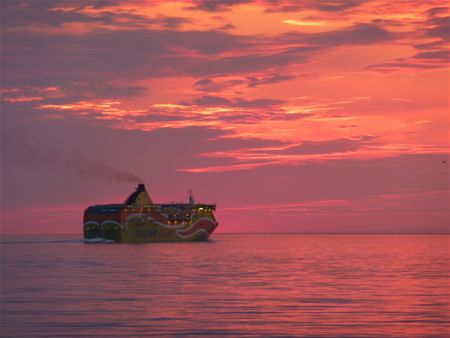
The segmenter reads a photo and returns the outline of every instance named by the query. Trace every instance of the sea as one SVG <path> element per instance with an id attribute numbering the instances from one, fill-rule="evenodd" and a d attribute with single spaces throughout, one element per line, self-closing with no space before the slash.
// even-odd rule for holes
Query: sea
<path id="1" fill-rule="evenodd" d="M 1 337 L 390 337 L 449 337 L 449 235 L 439 235 L 229 234 L 214 234 L 209 242 L 181 243 L 114 244 L 84 244 L 80 235 L 1 236 Z"/>

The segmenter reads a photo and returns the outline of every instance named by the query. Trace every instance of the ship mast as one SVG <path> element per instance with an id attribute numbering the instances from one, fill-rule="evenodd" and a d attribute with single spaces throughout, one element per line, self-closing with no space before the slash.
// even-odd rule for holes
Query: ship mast
<path id="1" fill-rule="evenodd" d="M 194 205 L 195 203 L 195 201 L 192 190 L 190 190 L 188 191 L 189 199 L 189 203 L 190 205 Z"/>

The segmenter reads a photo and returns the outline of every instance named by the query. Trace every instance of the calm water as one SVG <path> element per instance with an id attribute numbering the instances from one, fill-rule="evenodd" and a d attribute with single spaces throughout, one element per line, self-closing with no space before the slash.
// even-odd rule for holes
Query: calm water
<path id="1" fill-rule="evenodd" d="M 1 253 L 1 315 L 2 335 L 9 337 L 52 337 L 93 336 L 116 337 L 159 336 L 236 336 L 379 337 L 446 337 L 449 333 L 449 236 L 431 235 L 226 235 L 216 234 L 211 242 L 202 243 L 118 244 L 84 244 L 75 236 L 54 237 L 2 238 Z"/>

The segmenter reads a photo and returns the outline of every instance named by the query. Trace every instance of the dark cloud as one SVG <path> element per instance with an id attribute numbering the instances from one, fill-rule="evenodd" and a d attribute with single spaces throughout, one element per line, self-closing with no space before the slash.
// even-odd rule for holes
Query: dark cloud
<path id="1" fill-rule="evenodd" d="M 213 80 L 209 79 L 203 79 L 196 81 L 194 84 L 194 86 L 198 86 L 200 87 L 204 86 L 208 86 L 212 84 L 213 84 Z"/>
<path id="2" fill-rule="evenodd" d="M 192 101 L 193 104 L 200 106 L 232 106 L 233 102 L 227 99 L 221 97 L 208 95 L 204 95 Z"/>
<path id="3" fill-rule="evenodd" d="M 297 77 L 294 75 L 289 75 L 281 73 L 275 72 L 270 72 L 266 74 L 264 73 L 256 75 L 248 76 L 243 80 L 234 79 L 230 80 L 215 80 L 207 78 L 196 81 L 193 86 L 196 90 L 206 92 L 217 92 L 227 88 L 231 88 L 240 85 L 245 84 L 249 87 L 255 87 L 266 84 L 271 84 L 291 80 Z"/>
<path id="4" fill-rule="evenodd" d="M 406 62 L 402 60 L 397 60 L 397 61 L 382 63 L 380 64 L 370 65 L 364 68 L 367 70 L 372 70 L 382 72 L 393 72 L 398 71 L 403 69 L 406 70 L 425 70 L 429 69 L 442 68 L 442 65 L 426 63 L 415 62 L 411 61 Z"/>
<path id="5" fill-rule="evenodd" d="M 166 28 L 171 29 L 176 29 L 183 25 L 183 24 L 191 22 L 191 20 L 186 18 L 180 17 L 163 17 L 161 20 Z"/>
<path id="6" fill-rule="evenodd" d="M 390 26 L 399 27 L 404 26 L 404 24 L 401 20 L 385 19 L 375 19 L 370 22 L 373 24 L 384 27 L 385 26 Z"/>
<path id="7" fill-rule="evenodd" d="M 144 29 L 151 25 L 159 26 L 164 29 L 176 29 L 187 23 L 192 22 L 192 20 L 184 17 L 166 16 L 161 16 L 149 17 L 142 15 L 123 12 L 114 10 L 119 3 L 115 1 L 86 1 L 56 0 L 54 1 L 31 1 L 25 2 L 15 1 L 10 1 L 2 2 L 2 26 L 5 28 L 17 28 L 26 26 L 51 27 L 60 27 L 64 24 L 72 23 L 95 24 L 118 27 L 125 29 Z M 92 16 L 86 9 L 94 9 L 104 9 Z M 110 6 L 112 7 L 111 11 L 107 11 Z"/>
<path id="8" fill-rule="evenodd" d="M 450 16 L 445 16 L 447 17 L 437 17 L 431 18 L 428 22 L 431 26 L 431 28 L 427 31 L 427 35 L 431 37 L 438 38 L 444 41 L 448 42 L 450 39 Z"/>
<path id="9" fill-rule="evenodd" d="M 230 7 L 242 4 L 250 3 L 254 1 L 252 0 L 194 0 L 193 2 L 193 6 L 186 7 L 188 8 L 186 9 L 195 10 L 199 10 L 211 12 L 222 11 L 230 9 Z"/>
<path id="10" fill-rule="evenodd" d="M 320 1 L 314 1 L 315 5 L 314 6 L 318 9 L 323 11 L 336 12 L 343 11 L 352 8 L 356 7 L 367 1 L 368 0 L 324 0 Z"/>
<path id="11" fill-rule="evenodd" d="M 86 89 L 86 91 L 93 92 L 94 97 L 107 98 L 117 98 L 135 96 L 139 96 L 144 94 L 148 91 L 146 87 L 138 86 L 117 86 L 105 84 L 101 86 L 93 86 L 89 85 Z"/>
<path id="12" fill-rule="evenodd" d="M 427 9 L 427 14 L 431 17 L 435 17 L 436 15 L 443 14 L 447 14 L 449 9 L 447 8 L 449 7 L 435 7 L 428 10 Z"/>
<path id="13" fill-rule="evenodd" d="M 375 137 L 370 135 L 366 135 L 358 138 L 342 138 L 324 141 L 306 141 L 299 144 L 293 144 L 278 148 L 268 149 L 260 148 L 262 149 L 249 149 L 247 153 L 278 155 L 316 155 L 340 153 L 357 151 L 357 150 L 373 146 Z"/>
<path id="14" fill-rule="evenodd" d="M 110 84 L 102 82 L 79 82 L 77 83 L 69 84 L 62 88 L 67 95 L 72 97 L 96 99 L 101 98 L 107 99 L 138 96 L 146 93 L 147 88 L 140 86 L 123 86 Z"/>
<path id="15" fill-rule="evenodd" d="M 225 30 L 234 29 L 237 27 L 231 24 L 226 24 L 224 25 L 220 27 L 219 26 L 219 30 Z"/>
<path id="16" fill-rule="evenodd" d="M 17 1 L 5 1 L 1 3 L 2 9 L 1 14 L 2 26 L 10 28 L 33 25 L 37 25 L 60 26 L 67 23 L 97 23 L 127 27 L 128 26 L 142 27 L 144 24 L 148 24 L 154 22 L 152 20 L 140 15 L 125 13 L 108 12 L 106 11 L 93 16 L 80 12 L 86 8 L 95 8 L 97 9 L 117 5 L 117 2 L 105 1 L 64 1 L 66 0 L 44 1 L 29 1 L 25 2 Z M 69 7 L 72 9 L 62 11 L 57 9 L 63 7 Z"/>
<path id="17" fill-rule="evenodd" d="M 308 58 L 308 55 L 302 55 L 299 53 L 276 53 L 272 54 L 253 54 L 231 57 L 227 57 L 209 61 L 206 61 L 200 64 L 195 64 L 187 68 L 186 71 L 191 74 L 197 76 L 205 76 L 248 73 L 264 71 L 280 65 L 301 64 L 306 62 Z"/>
<path id="18" fill-rule="evenodd" d="M 289 45 L 295 45 L 292 47 L 287 47 L 284 51 L 273 53 L 252 53 L 239 56 L 221 58 L 187 67 L 187 71 L 193 75 L 203 76 L 208 75 L 216 75 L 258 72 L 282 66 L 286 66 L 294 64 L 303 64 L 307 62 L 313 54 L 323 51 L 329 48 L 334 48 L 339 46 L 360 45 L 367 45 L 396 39 L 398 35 L 388 31 L 373 24 L 358 24 L 349 28 L 333 31 L 318 33 L 309 33 L 291 32 L 275 38 L 273 42 L 279 44 L 285 43 Z"/>
<path id="19" fill-rule="evenodd" d="M 304 42 L 319 46 L 329 47 L 345 45 L 367 45 L 392 40 L 396 38 L 395 34 L 380 27 L 374 24 L 357 24 L 349 28 L 334 31 L 312 34 L 304 35 L 296 33 L 290 33 L 286 35 L 288 40 L 291 39 L 294 41 L 298 38 Z"/>
<path id="20" fill-rule="evenodd" d="M 265 8 L 265 12 L 269 13 L 280 12 L 284 12 L 288 13 L 293 12 L 297 12 L 305 9 L 304 8 L 304 7 L 298 5 L 292 4 L 293 5 L 289 5 L 273 6 L 266 9 Z"/>
<path id="21" fill-rule="evenodd" d="M 253 76 L 247 77 L 248 81 L 248 87 L 256 87 L 260 85 L 266 84 L 270 84 L 291 80 L 296 78 L 296 76 L 292 75 L 288 75 L 277 73 L 269 73 L 271 74 L 260 76 L 262 77 L 257 77 Z"/>
<path id="22" fill-rule="evenodd" d="M 414 46 L 416 49 L 423 50 L 434 50 L 439 48 L 442 46 L 442 42 L 438 40 L 436 40 L 436 41 L 424 43 L 415 44 Z"/>
<path id="23" fill-rule="evenodd" d="M 353 8 L 357 7 L 368 1 L 366 0 L 323 0 L 319 1 L 313 0 L 282 1 L 266 0 L 266 4 L 270 7 L 266 9 L 266 12 L 297 12 L 312 9 L 318 10 L 326 12 L 341 12 Z"/>
<path id="24" fill-rule="evenodd" d="M 423 35 L 418 38 L 425 39 L 426 42 L 420 43 L 413 45 L 418 51 L 410 57 L 398 58 L 392 61 L 379 64 L 370 65 L 365 69 L 379 71 L 383 72 L 388 71 L 397 71 L 406 69 L 411 70 L 422 70 L 440 68 L 444 68 L 448 66 L 450 51 L 448 43 L 450 40 L 450 16 L 435 16 L 443 13 L 442 8 L 438 7 L 427 11 L 429 16 L 423 24 L 425 27 Z M 434 41 L 429 42 L 430 38 L 434 38 Z"/>
<path id="25" fill-rule="evenodd" d="M 284 103 L 284 101 L 283 100 L 271 99 L 261 99 L 247 100 L 239 98 L 238 98 L 234 100 L 234 105 L 236 105 L 240 107 L 247 108 L 253 107 L 264 108 L 274 106 L 276 106 Z"/>
<path id="26" fill-rule="evenodd" d="M 354 139 L 340 138 L 342 139 L 328 140 L 330 141 L 314 142 L 308 141 L 298 145 L 291 146 L 279 152 L 285 154 L 295 154 L 299 155 L 314 154 L 322 154 L 337 153 L 344 152 L 355 151 L 368 144 L 368 140 L 365 138 L 358 139 Z"/>
<path id="27" fill-rule="evenodd" d="M 450 55 L 448 50 L 436 50 L 438 51 L 433 51 L 423 52 L 417 53 L 414 58 L 417 59 L 427 59 L 435 61 L 444 63 L 449 60 Z"/>
<path id="28" fill-rule="evenodd" d="M 236 98 L 232 100 L 221 97 L 208 95 L 204 95 L 196 99 L 191 102 L 181 102 L 185 105 L 193 104 L 199 106 L 227 106 L 231 107 L 252 108 L 260 108 L 269 107 L 282 104 L 284 101 L 280 100 L 268 99 L 260 99 L 248 100 L 240 98 Z"/>
<path id="29" fill-rule="evenodd" d="M 181 112 L 173 113 L 171 114 L 167 112 L 150 110 L 146 114 L 142 115 L 134 116 L 127 117 L 127 121 L 136 121 L 137 123 L 156 122 L 165 122 L 182 121 L 186 121 L 189 117 Z"/>
<path id="30" fill-rule="evenodd" d="M 262 113 L 259 117 L 255 117 L 255 114 L 247 113 L 249 112 L 236 113 L 232 112 L 234 113 L 222 114 L 218 117 L 219 120 L 224 121 L 228 123 L 250 124 L 253 124 L 258 121 L 261 121 L 263 118 Z"/>
<path id="31" fill-rule="evenodd" d="M 70 82 L 108 81 L 112 78 L 131 79 L 137 79 L 167 75 L 176 75 L 184 72 L 184 69 L 195 64 L 201 65 L 201 59 L 184 56 L 178 49 L 194 50 L 206 56 L 212 56 L 226 50 L 242 49 L 249 45 L 245 38 L 231 35 L 219 31 L 205 32 L 181 32 L 169 30 L 155 31 L 151 30 L 115 31 L 98 30 L 84 35 L 58 34 L 48 34 L 19 31 L 7 32 L 2 31 L 2 68 L 9 70 L 4 74 L 4 86 L 35 85 L 45 86 L 66 84 Z"/>
<path id="32" fill-rule="evenodd" d="M 210 93 L 215 92 L 219 92 L 225 89 L 243 84 L 246 82 L 243 80 L 236 79 L 228 80 L 215 80 L 209 79 L 205 78 L 207 79 L 202 79 L 195 82 L 193 86 L 195 90 L 203 92 L 207 92 Z"/>

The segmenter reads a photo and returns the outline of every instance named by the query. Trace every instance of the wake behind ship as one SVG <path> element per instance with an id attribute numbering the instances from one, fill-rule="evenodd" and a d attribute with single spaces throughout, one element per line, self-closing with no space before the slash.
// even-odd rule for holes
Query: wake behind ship
<path id="1" fill-rule="evenodd" d="M 92 205 L 87 208 L 84 213 L 84 236 L 85 242 L 147 242 L 170 241 L 206 241 L 219 224 L 214 218 L 215 204 L 196 204 L 193 197 L 190 193 L 189 203 L 154 204 L 146 190 L 144 184 L 139 184 L 135 192 L 130 195 L 123 204 Z"/>

